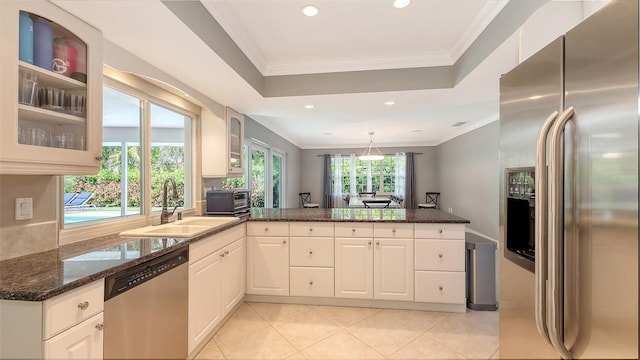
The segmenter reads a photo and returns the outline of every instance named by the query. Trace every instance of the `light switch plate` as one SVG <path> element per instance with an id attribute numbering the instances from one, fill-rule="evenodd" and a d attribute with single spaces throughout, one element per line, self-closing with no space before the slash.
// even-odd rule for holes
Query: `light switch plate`
<path id="1" fill-rule="evenodd" d="M 32 208 L 32 198 L 16 198 L 15 205 L 15 220 L 25 220 L 32 219 L 33 215 Z"/>

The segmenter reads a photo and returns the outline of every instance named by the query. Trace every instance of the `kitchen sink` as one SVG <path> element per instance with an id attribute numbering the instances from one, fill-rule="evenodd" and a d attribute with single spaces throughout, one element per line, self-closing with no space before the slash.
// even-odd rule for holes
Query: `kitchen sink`
<path id="1" fill-rule="evenodd" d="M 122 237 L 139 238 L 155 238 L 159 237 L 166 238 L 192 238 L 217 227 L 239 220 L 235 217 L 191 217 L 171 223 L 153 226 L 147 226 L 122 232 L 118 235 Z"/>

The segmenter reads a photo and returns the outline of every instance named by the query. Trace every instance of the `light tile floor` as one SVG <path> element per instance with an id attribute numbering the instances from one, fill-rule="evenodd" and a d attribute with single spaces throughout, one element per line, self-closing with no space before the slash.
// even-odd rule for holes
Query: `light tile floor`
<path id="1" fill-rule="evenodd" d="M 196 359 L 415 359 L 498 359 L 498 312 L 469 311 L 465 314 L 368 308 L 260 303 L 245 302 L 241 305 L 227 322 L 199 353 Z"/>

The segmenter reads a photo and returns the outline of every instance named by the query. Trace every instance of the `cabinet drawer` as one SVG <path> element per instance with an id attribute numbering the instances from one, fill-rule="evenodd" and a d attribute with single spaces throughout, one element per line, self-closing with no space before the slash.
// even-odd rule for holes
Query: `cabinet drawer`
<path id="1" fill-rule="evenodd" d="M 335 223 L 335 237 L 346 238 L 368 238 L 373 237 L 373 223 L 343 223 Z"/>
<path id="2" fill-rule="evenodd" d="M 275 221 L 273 222 L 247 222 L 247 236 L 289 236 L 289 222 L 279 222 Z"/>
<path id="3" fill-rule="evenodd" d="M 414 232 L 414 225 L 405 223 L 375 223 L 374 226 L 374 237 L 379 238 L 413 238 Z"/>
<path id="4" fill-rule="evenodd" d="M 331 268 L 290 267 L 290 295 L 295 296 L 334 297 L 334 269 Z"/>
<path id="5" fill-rule="evenodd" d="M 415 276 L 415 302 L 421 302 L 455 304 L 463 304 L 466 302 L 465 283 L 465 272 L 444 272 L 416 271 Z"/>
<path id="6" fill-rule="evenodd" d="M 49 339 L 50 337 L 103 311 L 104 303 L 104 280 L 99 280 L 50 299 L 44 301 L 44 317 L 43 340 Z"/>
<path id="7" fill-rule="evenodd" d="M 465 240 L 465 224 L 450 224 L 434 223 L 432 224 L 415 224 L 415 238 L 444 239 L 452 239 Z"/>
<path id="8" fill-rule="evenodd" d="M 319 236 L 334 237 L 334 224 L 331 222 L 290 222 L 290 236 Z"/>
<path id="9" fill-rule="evenodd" d="M 290 237 L 290 266 L 319 266 L 334 267 L 334 241 L 333 237 Z"/>
<path id="10" fill-rule="evenodd" d="M 437 240 L 415 239 L 415 270 L 422 270 L 451 271 L 465 271 L 465 241 L 461 240 Z"/>

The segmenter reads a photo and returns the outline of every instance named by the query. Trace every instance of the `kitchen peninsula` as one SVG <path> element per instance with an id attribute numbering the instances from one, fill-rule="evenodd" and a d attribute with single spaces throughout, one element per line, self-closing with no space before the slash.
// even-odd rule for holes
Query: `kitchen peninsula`
<path id="1" fill-rule="evenodd" d="M 74 336 L 102 331 L 104 307 L 104 278 L 187 246 L 189 250 L 189 332 L 189 353 L 193 355 L 224 322 L 242 300 L 253 301 L 364 306 L 458 312 L 465 312 L 465 225 L 470 221 L 442 211 L 423 209 L 253 209 L 250 215 L 190 239 L 161 238 L 126 239 L 113 235 L 63 246 L 57 249 L 0 262 L 0 319 L 3 324 L 24 323 L 24 331 L 17 331 L 10 326 L 1 328 L 2 352 L 13 350 L 12 341 L 22 344 L 21 349 L 31 348 L 30 358 L 48 358 L 65 348 Z M 101 350 L 101 342 L 89 346 Z M 221 282 L 212 285 L 210 277 Z M 32 317 L 25 323 L 25 313 Z"/>

